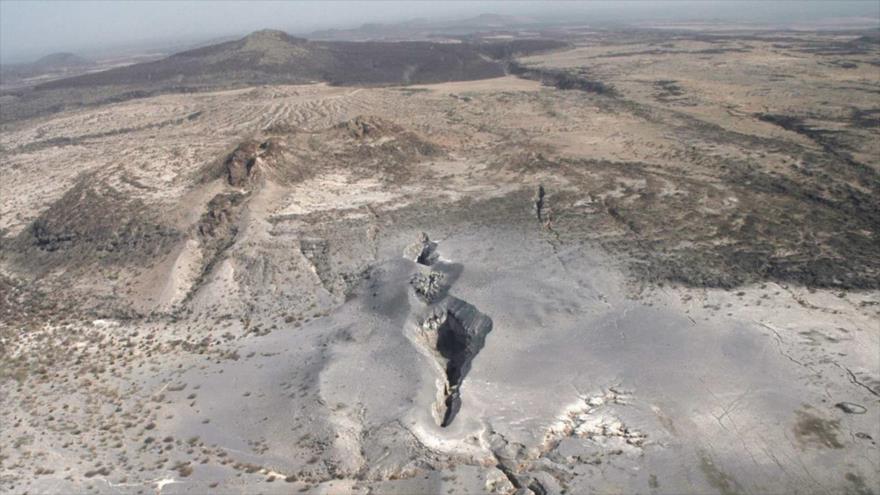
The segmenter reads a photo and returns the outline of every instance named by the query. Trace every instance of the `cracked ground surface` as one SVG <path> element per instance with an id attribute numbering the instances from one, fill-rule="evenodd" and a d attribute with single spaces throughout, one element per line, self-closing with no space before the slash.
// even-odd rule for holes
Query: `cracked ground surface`
<path id="1" fill-rule="evenodd" d="M 809 49 L 848 41 L 805 35 L 763 40 L 758 36 L 707 41 L 660 34 L 609 34 L 600 48 L 588 34 L 573 49 L 520 61 L 535 71 L 585 71 L 615 89 L 613 94 L 561 89 L 518 77 L 411 87 L 266 86 L 123 101 L 4 124 L 0 205 L 1 487 L 10 493 L 620 493 L 877 493 L 880 482 L 880 348 L 877 233 L 877 129 L 869 118 L 876 103 L 876 48 L 849 51 L 856 69 L 837 67 Z M 639 54 L 660 41 L 674 46 L 662 57 Z M 640 60 L 664 75 L 659 82 L 636 70 Z M 793 115 L 807 101 L 811 113 Z"/>

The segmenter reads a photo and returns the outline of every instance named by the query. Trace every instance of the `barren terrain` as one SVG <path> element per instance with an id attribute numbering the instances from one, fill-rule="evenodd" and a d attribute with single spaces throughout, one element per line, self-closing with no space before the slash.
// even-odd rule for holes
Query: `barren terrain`
<path id="1" fill-rule="evenodd" d="M 95 82 L 102 77 L 151 73 L 142 66 L 55 82 L 42 93 L 5 95 L 0 148 L 0 487 L 10 493 L 644 493 L 880 493 L 880 158 L 880 46 L 875 33 L 599 31 L 571 29 L 536 54 L 448 49 L 488 72 L 438 69 L 424 78 L 287 83 L 276 80 L 139 93 L 119 78 L 109 88 Z M 245 40 L 273 45 L 266 57 L 278 57 L 275 32 Z"/>

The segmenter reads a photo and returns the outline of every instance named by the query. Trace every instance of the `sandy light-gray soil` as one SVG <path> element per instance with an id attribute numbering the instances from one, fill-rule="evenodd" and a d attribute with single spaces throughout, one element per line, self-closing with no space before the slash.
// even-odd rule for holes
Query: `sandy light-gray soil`
<path id="1" fill-rule="evenodd" d="M 808 33 L 594 32 L 573 30 L 562 35 L 566 48 L 503 62 L 508 76 L 407 86 L 262 85 L 126 98 L 3 121 L 0 173 L 0 487 L 7 493 L 496 493 L 500 494 L 625 493 L 880 493 L 880 249 L 879 46 L 871 36 Z"/>

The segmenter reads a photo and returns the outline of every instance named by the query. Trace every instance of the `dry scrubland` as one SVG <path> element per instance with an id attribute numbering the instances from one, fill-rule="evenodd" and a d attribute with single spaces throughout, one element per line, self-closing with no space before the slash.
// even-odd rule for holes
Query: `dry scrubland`
<path id="1" fill-rule="evenodd" d="M 564 32 L 570 47 L 506 62 L 509 75 L 489 79 L 406 86 L 263 85 L 117 100 L 68 110 L 40 108 L 37 116 L 3 121 L 0 196 L 0 392 L 0 487 L 10 493 L 287 493 L 294 491 L 321 493 L 877 493 L 880 489 L 880 281 L 880 144 L 880 46 L 869 36 L 805 33 L 710 34 L 650 31 L 598 32 Z M 19 111 L 28 96 L 5 95 L 0 102 Z"/>

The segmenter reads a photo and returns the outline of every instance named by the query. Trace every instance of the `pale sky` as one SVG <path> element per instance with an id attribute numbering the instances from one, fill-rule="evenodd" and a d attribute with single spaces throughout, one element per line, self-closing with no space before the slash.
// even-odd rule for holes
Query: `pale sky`
<path id="1" fill-rule="evenodd" d="M 111 53 L 115 50 L 148 46 L 171 46 L 177 42 L 198 42 L 221 36 L 240 35 L 262 28 L 281 29 L 295 34 L 332 27 L 355 27 L 366 22 L 394 22 L 418 17 L 435 18 L 457 18 L 489 13 L 565 19 L 632 21 L 654 19 L 664 20 L 710 18 L 767 22 L 860 16 L 880 19 L 880 4 L 877 0 L 853 1 L 778 1 L 774 2 L 726 0 L 679 1 L 667 0 L 566 2 L 436 1 L 333 1 L 163 1 L 149 0 L 127 1 L 86 1 L 0 0 L 0 63 L 12 63 L 32 60 L 53 52 L 68 51 L 89 56 Z"/>

